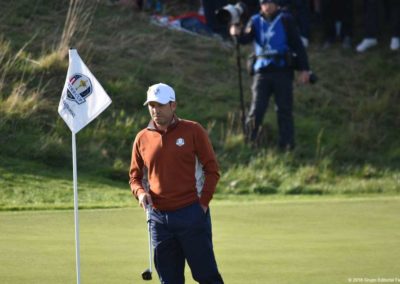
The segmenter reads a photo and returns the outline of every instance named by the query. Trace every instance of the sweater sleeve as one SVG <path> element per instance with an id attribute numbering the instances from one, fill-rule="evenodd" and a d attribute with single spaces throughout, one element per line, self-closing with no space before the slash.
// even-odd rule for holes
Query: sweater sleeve
<path id="1" fill-rule="evenodd" d="M 208 206 L 211 200 L 216 189 L 216 186 L 220 177 L 218 164 L 216 158 L 212 145 L 208 137 L 208 135 L 205 129 L 198 124 L 198 128 L 196 132 L 195 147 L 196 154 L 200 162 L 203 166 L 203 170 L 205 178 L 203 187 L 200 198 L 200 203 L 205 206 Z"/>
<path id="2" fill-rule="evenodd" d="M 142 181 L 143 177 L 143 171 L 144 163 L 141 155 L 139 149 L 139 135 L 137 135 L 133 145 L 132 151 L 131 166 L 130 164 L 129 178 L 130 176 L 129 182 L 131 190 L 134 195 L 137 199 L 139 194 L 145 192 Z"/>
<path id="3" fill-rule="evenodd" d="M 288 39 L 288 44 L 291 50 L 297 55 L 298 65 L 298 69 L 302 71 L 305 71 L 311 69 L 309 68 L 308 57 L 305 48 L 301 40 L 300 34 L 295 22 L 294 21 L 292 16 L 290 15 L 284 15 L 284 19 L 283 20 L 286 27 L 286 31 Z"/>

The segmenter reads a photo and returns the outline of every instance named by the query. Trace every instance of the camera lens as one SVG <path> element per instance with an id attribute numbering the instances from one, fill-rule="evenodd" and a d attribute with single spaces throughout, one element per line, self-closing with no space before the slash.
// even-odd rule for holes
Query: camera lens
<path id="1" fill-rule="evenodd" d="M 221 9 L 216 11 L 216 18 L 218 22 L 225 25 L 230 23 L 231 21 L 232 16 L 229 10 L 223 8 Z"/>

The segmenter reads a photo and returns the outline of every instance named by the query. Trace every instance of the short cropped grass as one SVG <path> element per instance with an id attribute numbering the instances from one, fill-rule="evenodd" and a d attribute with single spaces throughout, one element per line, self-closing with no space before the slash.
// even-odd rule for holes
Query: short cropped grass
<path id="1" fill-rule="evenodd" d="M 304 166 L 297 169 L 289 156 L 281 157 L 275 154 L 266 154 L 265 159 L 263 155 L 257 156 L 246 166 L 231 166 L 231 170 L 223 172 L 217 188 L 216 199 L 252 200 L 256 199 L 269 200 L 290 198 L 297 198 L 302 194 L 306 199 L 313 195 L 317 197 L 321 195 L 329 197 L 338 196 L 367 196 L 381 194 L 385 196 L 400 194 L 400 175 L 393 171 L 377 169 L 371 166 L 360 169 L 352 169 L 343 174 L 336 176 L 322 165 Z M 0 159 L 0 211 L 63 209 L 73 209 L 73 197 L 72 170 L 68 163 L 64 168 L 47 166 L 39 162 L 8 158 Z M 109 171 L 102 172 L 101 169 L 95 172 L 89 172 L 87 168 L 80 166 L 78 160 L 78 180 L 79 202 L 80 207 L 88 209 L 101 208 L 118 208 L 130 206 L 133 198 L 129 190 L 127 168 L 117 173 L 117 177 L 112 178 Z"/>
<path id="2" fill-rule="evenodd" d="M 387 197 L 362 198 L 324 198 L 316 202 L 312 200 L 288 201 L 283 200 L 260 202 L 214 201 L 212 207 L 214 242 L 219 268 L 227 284 L 261 283 L 287 284 L 310 283 L 349 283 L 350 279 L 361 278 L 375 279 L 382 278 L 399 278 L 400 238 L 400 197 Z M 0 212 L 0 283 L 53 283 L 75 283 L 74 233 L 73 210 L 63 211 L 42 211 Z M 148 267 L 147 237 L 144 212 L 133 203 L 131 208 L 95 210 L 80 210 L 82 283 L 142 283 L 140 273 Z M 187 283 L 194 283 L 187 268 Z M 159 283 L 156 274 L 150 283 Z"/>

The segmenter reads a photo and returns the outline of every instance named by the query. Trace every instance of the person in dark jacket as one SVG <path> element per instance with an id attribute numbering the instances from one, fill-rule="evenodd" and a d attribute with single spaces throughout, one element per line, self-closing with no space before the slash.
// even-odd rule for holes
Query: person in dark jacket
<path id="1" fill-rule="evenodd" d="M 324 43 L 322 47 L 324 49 L 329 48 L 336 40 L 338 32 L 337 29 L 337 24 L 340 24 L 339 35 L 342 42 L 342 48 L 351 48 L 351 45 L 353 33 L 353 0 L 321 0 L 321 11 L 323 20 L 324 38 Z"/>
<path id="2" fill-rule="evenodd" d="M 204 11 L 204 15 L 206 19 L 207 26 L 215 33 L 219 34 L 223 37 L 227 37 L 227 25 L 224 24 L 216 20 L 216 11 L 228 4 L 228 0 L 202 0 L 202 4 Z"/>
<path id="3" fill-rule="evenodd" d="M 230 32 L 231 36 L 237 37 L 238 43 L 243 44 L 253 42 L 256 59 L 252 67 L 254 72 L 252 88 L 252 100 L 250 110 L 246 119 L 246 131 L 247 139 L 253 143 L 257 143 L 261 126 L 267 109 L 270 97 L 274 96 L 277 113 L 279 132 L 279 147 L 283 150 L 290 150 L 295 147 L 293 109 L 293 90 L 294 68 L 291 63 L 290 59 L 292 54 L 296 54 L 296 68 L 299 72 L 298 80 L 302 83 L 308 83 L 310 78 L 310 74 L 307 55 L 301 40 L 299 32 L 293 19 L 289 14 L 282 12 L 279 0 L 260 0 L 260 4 L 261 8 L 259 13 L 251 17 L 244 30 L 235 24 L 230 27 Z"/>
<path id="4" fill-rule="evenodd" d="M 300 34 L 302 42 L 305 48 L 309 47 L 310 33 L 310 16 L 311 10 L 310 12 L 309 4 L 307 0 L 280 0 L 279 2 L 282 8 L 283 9 L 292 14 L 299 29 Z"/>
<path id="5" fill-rule="evenodd" d="M 377 0 L 364 0 L 364 10 L 365 32 L 365 36 L 361 42 L 357 45 L 356 50 L 357 52 L 362 53 L 375 46 L 378 45 L 378 40 L 379 30 L 378 25 L 379 11 L 381 2 L 386 5 L 387 9 L 389 13 L 392 27 L 392 35 L 390 45 L 390 50 L 395 51 L 400 50 L 400 1 L 396 0 L 379 1 Z"/>

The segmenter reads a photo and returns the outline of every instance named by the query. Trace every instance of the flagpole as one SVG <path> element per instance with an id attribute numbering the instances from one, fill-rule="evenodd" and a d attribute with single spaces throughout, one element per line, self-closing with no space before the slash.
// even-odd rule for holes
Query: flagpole
<path id="1" fill-rule="evenodd" d="M 76 138 L 77 133 L 93 120 L 111 104 L 111 100 L 101 85 L 84 63 L 80 57 L 76 49 L 71 48 L 69 51 L 69 65 L 65 83 L 61 95 L 60 102 L 58 108 L 58 112 L 70 129 L 72 134 L 73 176 L 74 202 L 75 239 L 76 259 L 76 268 L 77 284 L 80 284 L 80 254 L 78 202 L 77 169 Z"/>
<path id="2" fill-rule="evenodd" d="M 74 208 L 75 230 L 75 234 L 76 256 L 76 266 L 77 280 L 77 284 L 80 284 L 80 252 L 79 231 L 79 223 L 78 202 L 78 198 L 77 177 L 77 169 L 76 148 L 76 137 L 74 132 L 72 132 L 72 141 L 73 163 L 73 176 L 74 198 Z"/>

